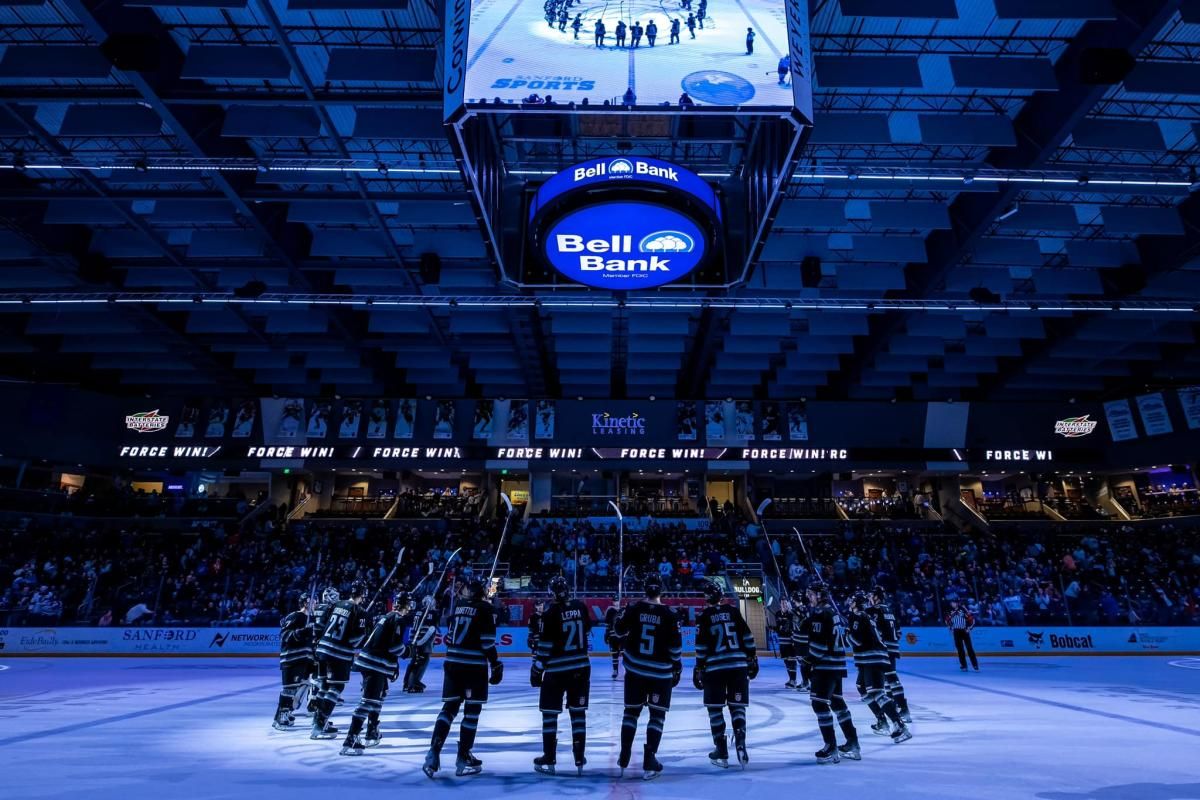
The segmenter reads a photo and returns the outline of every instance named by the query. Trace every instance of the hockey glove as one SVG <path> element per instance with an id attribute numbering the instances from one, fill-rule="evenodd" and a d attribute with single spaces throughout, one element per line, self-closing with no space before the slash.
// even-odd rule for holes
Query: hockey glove
<path id="1" fill-rule="evenodd" d="M 542 685 L 544 672 L 542 666 L 536 661 L 531 665 L 530 678 L 530 685 L 533 687 L 539 687 Z"/>
<path id="2" fill-rule="evenodd" d="M 398 658 L 404 660 L 408 660 L 412 658 L 413 654 L 413 650 L 411 646 L 405 643 L 401 648 L 398 654 Z"/>
<path id="3" fill-rule="evenodd" d="M 699 667 L 694 667 L 692 674 L 692 683 L 697 690 L 703 690 L 703 670 Z"/>
<path id="4" fill-rule="evenodd" d="M 672 688 L 678 685 L 681 679 L 683 669 L 681 662 L 675 662 L 673 667 Z"/>
<path id="5" fill-rule="evenodd" d="M 751 654 L 748 659 L 748 678 L 752 680 L 756 678 L 759 673 L 759 662 L 757 657 L 755 654 Z"/>
<path id="6" fill-rule="evenodd" d="M 489 684 L 494 685 L 500 684 L 503 678 L 504 669 L 503 668 L 503 662 L 498 659 L 493 662 L 492 661 L 489 679 Z"/>

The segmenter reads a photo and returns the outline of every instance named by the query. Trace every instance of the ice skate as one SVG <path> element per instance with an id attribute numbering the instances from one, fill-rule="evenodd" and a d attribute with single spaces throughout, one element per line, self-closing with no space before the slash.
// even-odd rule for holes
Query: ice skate
<path id="1" fill-rule="evenodd" d="M 818 764 L 838 763 L 841 757 L 837 747 L 834 745 L 826 744 L 823 748 L 815 753 Z"/>
<path id="2" fill-rule="evenodd" d="M 899 712 L 899 715 L 902 721 L 907 724 L 913 722 L 912 717 L 910 711 L 906 708 Z"/>
<path id="3" fill-rule="evenodd" d="M 631 753 L 629 750 L 622 748 L 618 757 L 618 766 L 620 770 L 620 777 L 623 777 L 631 759 Z"/>
<path id="4" fill-rule="evenodd" d="M 372 725 L 368 725 L 364 740 L 365 745 L 367 748 L 376 747 L 381 743 L 382 735 L 377 724 Z"/>
<path id="5" fill-rule="evenodd" d="M 857 761 L 861 760 L 861 753 L 858 741 L 852 741 L 838 747 L 838 752 L 842 758 Z"/>
<path id="6" fill-rule="evenodd" d="M 708 756 L 711 764 L 724 769 L 728 768 L 728 749 L 723 739 Z"/>
<path id="7" fill-rule="evenodd" d="M 575 759 L 575 765 L 577 772 L 577 776 L 580 777 L 583 775 L 583 768 L 587 763 L 586 759 L 582 755 L 578 755 Z"/>
<path id="8" fill-rule="evenodd" d="M 423 762 L 422 770 L 427 777 L 432 779 L 440 769 L 440 757 L 438 752 L 431 748 L 428 752 Z"/>
<path id="9" fill-rule="evenodd" d="M 294 725 L 293 721 L 289 719 L 285 712 L 278 713 L 273 721 L 272 726 L 275 730 L 282 731 L 287 731 L 293 729 Z"/>
<path id="10" fill-rule="evenodd" d="M 796 683 L 794 679 L 790 679 L 783 685 L 787 689 L 791 689 L 793 690 L 798 688 Z"/>
<path id="11" fill-rule="evenodd" d="M 902 725 L 890 734 L 893 742 L 898 744 L 907 741 L 912 738 L 912 734 L 906 725 Z"/>
<path id="12" fill-rule="evenodd" d="M 337 729 L 327 725 L 329 724 L 321 725 L 315 722 L 311 730 L 310 739 L 314 740 L 329 739 L 333 739 L 337 737 L 338 733 Z"/>
<path id="13" fill-rule="evenodd" d="M 347 756 L 359 756 L 364 754 L 365 750 L 365 744 L 362 736 L 356 736 L 351 740 L 347 740 L 340 751 L 340 755 Z"/>
<path id="14" fill-rule="evenodd" d="M 887 736 L 891 735 L 892 731 L 891 724 L 885 719 L 879 719 L 871 727 L 872 732 L 877 735 Z"/>
<path id="15" fill-rule="evenodd" d="M 746 747 L 744 731 L 735 731 L 733 735 L 735 752 L 738 764 L 744 770 L 749 761 L 748 751 Z"/>
<path id="16" fill-rule="evenodd" d="M 469 752 L 464 755 L 460 755 L 456 761 L 456 776 L 463 776 L 476 775 L 482 773 L 482 761 L 476 758 Z"/>
<path id="17" fill-rule="evenodd" d="M 534 770 L 541 774 L 550 775 L 554 775 L 556 770 L 556 763 L 554 759 L 546 756 L 539 756 L 534 759 Z"/>
<path id="18" fill-rule="evenodd" d="M 661 763 L 657 759 L 655 753 L 648 748 L 644 749 L 643 772 L 642 780 L 647 781 L 652 780 L 660 776 L 663 768 Z"/>

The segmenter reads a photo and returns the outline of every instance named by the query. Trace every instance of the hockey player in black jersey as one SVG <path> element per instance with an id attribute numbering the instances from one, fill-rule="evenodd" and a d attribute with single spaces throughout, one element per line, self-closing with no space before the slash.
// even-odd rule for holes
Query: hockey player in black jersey
<path id="1" fill-rule="evenodd" d="M 693 673 L 693 685 L 703 692 L 715 749 L 709 755 L 711 764 L 724 768 L 728 767 L 728 749 L 724 716 L 725 705 L 729 707 L 737 761 L 744 769 L 749 760 L 746 744 L 746 709 L 749 703 L 749 681 L 758 675 L 756 644 L 752 633 L 737 607 L 721 603 L 724 595 L 720 586 L 710 581 L 704 589 L 708 604 L 701 612 L 696 623 L 696 661 Z"/>
<path id="2" fill-rule="evenodd" d="M 803 653 L 807 651 L 807 641 L 801 634 L 801 628 L 809 613 L 809 608 L 807 598 L 803 592 L 797 591 L 792 594 L 792 618 L 793 632 L 792 641 L 799 677 L 795 690 L 801 692 L 808 692 L 810 688 L 811 668 L 803 659 Z"/>
<path id="3" fill-rule="evenodd" d="M 891 668 L 886 646 L 869 612 L 870 601 L 866 593 L 859 591 L 850 598 L 849 609 L 848 638 L 853 648 L 854 658 L 866 696 L 868 705 L 878 720 L 871 730 L 880 735 L 890 735 L 895 743 L 906 741 L 912 736 L 899 714 L 895 704 L 885 690 L 884 673 Z M 889 719 L 894 727 L 887 725 Z"/>
<path id="4" fill-rule="evenodd" d="M 308 679 L 313 669 L 312 652 L 312 629 L 307 611 L 308 597 L 303 595 L 299 599 L 296 610 L 289 613 L 280 622 L 280 664 L 282 683 L 273 725 L 276 730 L 288 730 L 294 726 L 293 708 L 297 694 Z"/>
<path id="5" fill-rule="evenodd" d="M 322 634 L 328 623 L 330 610 L 339 601 L 340 597 L 338 590 L 332 586 L 326 588 L 322 593 L 319 601 L 315 603 L 309 621 L 312 629 L 310 637 L 311 645 L 310 659 L 312 664 L 311 684 L 307 706 L 308 715 L 315 715 L 321 693 L 326 690 L 327 678 L 322 673 L 316 649 Z"/>
<path id="6" fill-rule="evenodd" d="M 857 760 L 861 758 L 856 729 L 842 694 L 842 683 L 847 674 L 844 644 L 844 623 L 835 610 L 827 589 L 822 587 L 808 589 L 810 612 L 797 635 L 807 637 L 807 651 L 804 657 L 812 669 L 810 697 L 825 746 L 815 754 L 819 763 L 836 763 L 843 757 Z M 846 741 L 840 748 L 837 744 L 834 723 L 836 718 Z"/>
<path id="7" fill-rule="evenodd" d="M 539 638 L 530 676 L 531 684 L 540 688 L 539 705 L 542 716 L 543 755 L 534 759 L 535 771 L 545 774 L 555 774 L 558 720 L 565 702 L 571 721 L 573 755 L 577 773 L 581 775 L 585 764 L 586 714 L 590 692 L 590 663 L 588 655 L 588 643 L 592 625 L 584 603 L 570 598 L 570 588 L 562 576 L 553 579 L 550 585 L 553 601 L 542 617 Z"/>
<path id="8" fill-rule="evenodd" d="M 431 745 L 424 762 L 423 771 L 431 779 L 440 769 L 440 753 L 459 710 L 463 709 L 456 763 L 456 776 L 472 775 L 481 773 L 482 762 L 471 754 L 483 705 L 488 700 L 488 685 L 500 684 L 503 676 L 503 665 L 498 656 L 495 645 L 496 631 L 494 610 L 484 597 L 484 586 L 479 580 L 470 580 L 463 585 L 458 603 L 454 608 L 448 635 L 442 696 L 443 706 L 435 724 Z"/>
<path id="9" fill-rule="evenodd" d="M 353 668 L 362 674 L 362 696 L 355 711 L 341 751 L 341 755 L 361 755 L 365 748 L 378 745 L 382 737 L 379 730 L 379 718 L 390 681 L 399 678 L 399 659 L 409 656 L 409 646 L 405 641 L 406 630 L 411 621 L 411 601 L 407 592 L 400 592 L 394 599 L 393 610 L 379 617 L 354 660 Z M 365 737 L 363 733 L 364 724 L 366 728 Z"/>
<path id="10" fill-rule="evenodd" d="M 788 598 L 781 598 L 779 602 L 779 609 L 775 616 L 774 627 L 778 639 L 780 655 L 784 663 L 788 679 L 784 688 L 797 689 L 797 661 L 794 643 L 795 621 L 792 603 Z"/>
<path id="11" fill-rule="evenodd" d="M 545 611 L 545 603 L 539 599 L 534 605 L 534 609 L 527 624 L 527 646 L 532 656 L 536 655 L 538 644 L 542 629 L 542 622 Z"/>
<path id="12" fill-rule="evenodd" d="M 421 603 L 423 608 L 416 616 L 413 629 L 410 635 L 411 659 L 405 671 L 403 682 L 403 690 L 408 693 L 423 693 L 427 686 L 421 681 L 431 658 L 434 641 L 438 632 L 435 607 L 436 602 L 434 596 L 426 596 Z"/>
<path id="13" fill-rule="evenodd" d="M 888 602 L 886 590 L 880 586 L 875 586 L 870 593 L 871 605 L 868 612 L 875 623 L 878 631 L 888 651 L 890 666 L 884 675 L 885 687 L 889 695 L 895 703 L 901 718 L 906 724 L 912 721 L 903 685 L 898 677 L 897 664 L 900 655 L 899 645 L 901 630 L 897 620 Z"/>
<path id="14" fill-rule="evenodd" d="M 319 694 L 310 739 L 334 739 L 338 732 L 329 722 L 349 679 L 356 648 L 362 643 L 368 633 L 369 623 L 368 615 L 360 605 L 366 594 L 365 586 L 355 583 L 351 588 L 349 599 L 341 601 L 330 608 L 327 621 L 317 646 L 318 665 L 322 676 L 322 689 Z"/>
<path id="15" fill-rule="evenodd" d="M 628 606 L 618 618 L 616 628 L 624 653 L 625 680 L 624 687 L 624 708 L 618 764 L 622 775 L 629 764 L 639 716 L 643 707 L 649 708 L 643 764 L 643 780 L 650 780 L 661 775 L 662 767 L 656 756 L 661 740 L 666 714 L 670 707 L 672 688 L 678 684 L 682 672 L 681 653 L 681 636 L 677 616 L 661 602 L 662 584 L 656 576 L 645 580 L 645 599 Z"/>
<path id="16" fill-rule="evenodd" d="M 605 624 L 606 628 L 605 637 L 606 643 L 610 649 L 612 665 L 612 679 L 617 680 L 619 673 L 619 665 L 622 655 L 620 638 L 617 634 L 617 621 L 622 612 L 621 601 L 615 597 L 612 604 L 605 613 Z"/>

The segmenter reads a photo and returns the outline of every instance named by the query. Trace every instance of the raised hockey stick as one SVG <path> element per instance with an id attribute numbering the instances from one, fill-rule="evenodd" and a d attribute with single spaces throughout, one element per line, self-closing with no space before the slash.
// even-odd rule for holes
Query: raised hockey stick
<path id="1" fill-rule="evenodd" d="M 499 496 L 506 508 L 506 517 L 501 536 L 496 549 L 496 553 L 488 577 L 486 586 L 490 597 L 495 594 L 495 587 L 493 582 L 499 559 L 513 513 L 513 506 L 508 496 L 501 492 Z"/>
<path id="2" fill-rule="evenodd" d="M 782 588 L 786 593 L 786 588 L 785 578 L 773 550 L 763 517 L 763 513 L 768 506 L 773 502 L 772 498 L 766 498 L 760 504 L 755 512 L 760 526 L 762 527 L 768 550 L 770 554 L 776 570 Z"/>
<path id="3" fill-rule="evenodd" d="M 316 567 L 311 578 L 307 598 L 306 611 L 310 617 L 314 612 L 316 603 L 316 599 L 315 595 L 320 572 L 323 554 L 323 550 L 318 550 Z"/>
<path id="4" fill-rule="evenodd" d="M 451 553 L 447 558 L 446 562 L 433 587 L 432 596 L 435 599 L 433 604 L 423 604 L 423 608 L 421 616 L 417 622 L 412 628 L 414 637 L 420 632 L 428 615 L 430 608 L 436 604 L 436 597 L 438 589 L 448 570 L 454 558 L 463 549 L 460 547 Z M 420 582 L 423 583 L 424 579 Z"/>
<path id="5" fill-rule="evenodd" d="M 607 504 L 613 508 L 618 518 L 619 524 L 619 564 L 620 576 L 618 587 L 617 601 L 619 607 L 623 593 L 623 587 L 625 571 L 623 553 L 623 515 L 618 505 L 610 499 Z"/>
<path id="6" fill-rule="evenodd" d="M 834 599 L 830 588 L 816 568 L 813 560 L 805 544 L 803 537 L 797 528 L 793 526 L 793 530 L 799 542 L 803 554 L 810 570 L 819 584 L 824 590 L 834 610 L 840 617 L 841 613 L 839 608 Z"/>
<path id="7" fill-rule="evenodd" d="M 402 561 L 406 548 L 401 547 L 394 565 L 365 608 L 365 612 L 369 612 L 379 596 L 391 581 L 399 567 Z"/>

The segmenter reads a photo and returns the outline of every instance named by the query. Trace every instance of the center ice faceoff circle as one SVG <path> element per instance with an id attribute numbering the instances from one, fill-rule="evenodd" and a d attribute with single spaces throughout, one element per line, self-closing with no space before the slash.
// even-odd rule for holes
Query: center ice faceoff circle
<path id="1" fill-rule="evenodd" d="M 683 78 L 681 84 L 682 89 L 698 102 L 719 105 L 740 105 L 748 102 L 755 96 L 755 90 L 749 81 L 734 73 L 718 70 L 702 70 L 691 73 Z"/>

